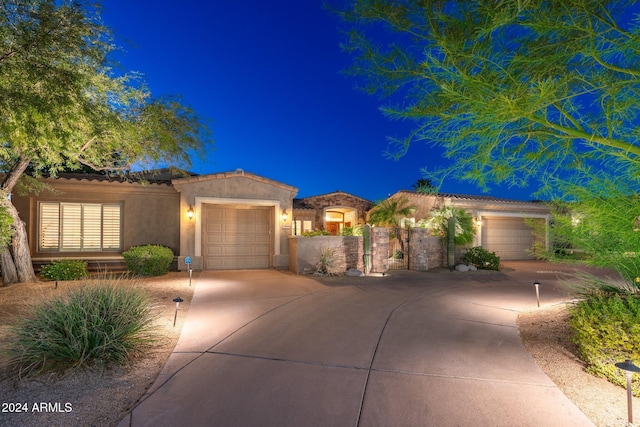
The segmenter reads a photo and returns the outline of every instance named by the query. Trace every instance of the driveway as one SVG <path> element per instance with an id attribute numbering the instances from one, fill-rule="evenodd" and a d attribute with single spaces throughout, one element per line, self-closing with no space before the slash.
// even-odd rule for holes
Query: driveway
<path id="1" fill-rule="evenodd" d="M 558 266 L 536 262 L 510 263 L 505 272 L 451 272 L 441 269 L 424 272 L 394 271 L 387 277 L 313 279 L 272 270 L 203 272 L 197 279 L 195 293 L 178 343 L 156 383 L 119 426 L 363 426 L 593 426 L 537 366 L 521 344 L 516 322 L 519 311 L 537 307 L 533 281 L 541 281 L 541 305 L 561 303 L 567 299 L 557 278 L 563 276 Z"/>

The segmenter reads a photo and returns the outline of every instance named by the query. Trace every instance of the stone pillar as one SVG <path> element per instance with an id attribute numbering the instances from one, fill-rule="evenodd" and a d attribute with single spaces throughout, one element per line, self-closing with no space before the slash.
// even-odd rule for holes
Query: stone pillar
<path id="1" fill-rule="evenodd" d="M 377 273 L 386 273 L 389 268 L 389 263 L 388 259 L 389 255 L 389 230 L 386 228 L 373 227 L 371 231 L 372 249 L 372 272 Z"/>

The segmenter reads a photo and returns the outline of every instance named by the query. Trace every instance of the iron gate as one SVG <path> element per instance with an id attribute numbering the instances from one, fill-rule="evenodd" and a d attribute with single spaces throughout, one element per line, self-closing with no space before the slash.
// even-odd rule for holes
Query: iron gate
<path id="1" fill-rule="evenodd" d="M 409 268 L 410 234 L 410 229 L 400 228 L 391 228 L 389 238 L 389 270 L 400 270 Z"/>

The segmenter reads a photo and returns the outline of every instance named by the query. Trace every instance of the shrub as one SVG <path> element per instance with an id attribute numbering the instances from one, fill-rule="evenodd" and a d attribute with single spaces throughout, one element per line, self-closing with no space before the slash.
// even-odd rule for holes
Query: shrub
<path id="1" fill-rule="evenodd" d="M 315 230 L 313 231 L 307 231 L 302 233 L 302 236 L 305 237 L 327 236 L 331 235 L 328 231 L 324 230 Z"/>
<path id="2" fill-rule="evenodd" d="M 128 269 L 135 274 L 146 276 L 155 276 L 162 275 L 167 273 L 174 256 L 172 250 L 166 247 L 157 245 L 146 245 L 133 247 L 123 253 Z"/>
<path id="3" fill-rule="evenodd" d="M 496 270 L 496 271 L 500 270 L 500 258 L 495 253 L 478 246 L 479 247 L 473 247 L 467 250 L 467 252 L 462 256 L 462 261 L 467 264 L 472 264 L 480 269 Z"/>
<path id="4" fill-rule="evenodd" d="M 588 371 L 598 376 L 603 377 L 615 384 L 625 387 L 627 382 L 623 374 L 615 367 L 615 363 L 630 359 L 635 361 L 640 360 L 640 297 L 632 294 L 616 293 L 611 294 L 596 293 L 579 302 L 570 309 L 571 316 L 569 323 L 573 331 L 572 341 L 577 345 L 580 358 L 586 363 Z M 640 392 L 640 383 L 636 374 L 632 386 L 636 394 Z"/>
<path id="5" fill-rule="evenodd" d="M 316 266 L 316 270 L 314 274 L 316 275 L 327 276 L 338 275 L 341 273 L 337 270 L 337 266 L 336 266 L 338 259 L 333 248 L 323 248 L 320 253 L 320 258 Z"/>
<path id="6" fill-rule="evenodd" d="M 87 262 L 82 260 L 64 259 L 60 260 L 55 260 L 41 268 L 40 273 L 41 276 L 49 280 L 76 280 L 88 277 Z"/>
<path id="7" fill-rule="evenodd" d="M 147 296 L 139 288 L 119 285 L 117 279 L 106 277 L 98 280 L 97 284 L 87 285 L 74 289 L 65 296 L 59 296 L 33 308 L 31 314 L 22 318 L 10 328 L 10 340 L 8 345 L 9 365 L 15 368 L 20 376 L 37 374 L 43 371 L 54 370 L 63 371 L 67 369 L 88 366 L 98 366 L 103 367 L 110 363 L 121 364 L 133 356 L 140 354 L 157 340 L 152 328 L 155 316 Z"/>

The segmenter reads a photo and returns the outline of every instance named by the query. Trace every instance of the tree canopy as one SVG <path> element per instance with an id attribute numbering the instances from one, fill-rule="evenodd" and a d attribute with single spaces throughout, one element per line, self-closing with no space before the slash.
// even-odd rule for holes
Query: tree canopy
<path id="1" fill-rule="evenodd" d="M 15 263 L 20 281 L 34 278 L 24 227 L 8 197 L 28 166 L 37 174 L 44 172 L 53 176 L 61 170 L 75 169 L 85 166 L 95 170 L 128 171 L 133 167 L 140 168 L 163 166 L 190 166 L 190 157 L 202 154 L 211 143 L 209 128 L 177 97 L 153 98 L 139 73 L 117 73 L 118 64 L 111 60 L 116 47 L 109 29 L 100 19 L 100 9 L 94 0 L 0 0 L 0 136 L 0 166 L 5 172 L 1 187 L 0 205 L 8 209 L 14 220 L 15 233 L 13 245 L 0 254 L 4 282 L 11 281 L 11 264 Z"/>
<path id="2" fill-rule="evenodd" d="M 415 121 L 415 130 L 405 138 L 394 140 L 397 156 L 404 155 L 412 142 L 423 141 L 444 148 L 445 156 L 452 159 L 452 166 L 441 169 L 430 168 L 425 176 L 437 186 L 446 176 L 472 182 L 485 189 L 493 182 L 524 186 L 537 179 L 544 184 L 540 191 L 550 196 L 571 197 L 573 186 L 601 186 L 613 178 L 624 183 L 623 193 L 638 190 L 640 143 L 640 105 L 637 101 L 640 90 L 640 29 L 637 16 L 640 6 L 634 1 L 568 0 L 509 0 L 497 2 L 492 0 L 349 0 L 336 7 L 347 26 L 345 49 L 355 57 L 349 72 L 357 77 L 361 88 L 390 99 L 381 109 L 389 118 Z"/>

